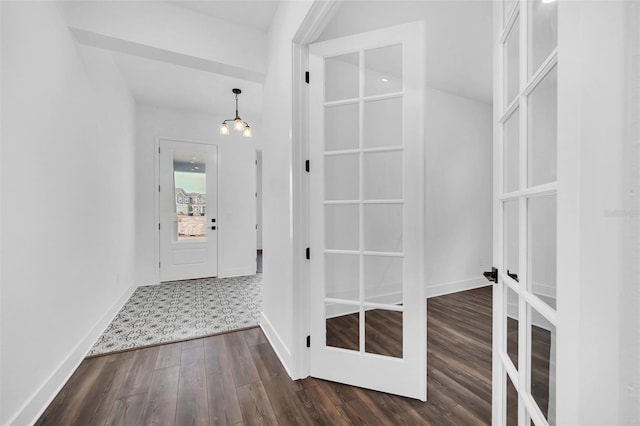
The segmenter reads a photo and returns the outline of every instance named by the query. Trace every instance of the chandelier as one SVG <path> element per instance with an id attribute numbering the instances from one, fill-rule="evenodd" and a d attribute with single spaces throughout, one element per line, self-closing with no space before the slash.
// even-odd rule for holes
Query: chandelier
<path id="1" fill-rule="evenodd" d="M 244 122 L 239 116 L 238 111 L 238 95 L 242 93 L 240 89 L 236 88 L 232 89 L 232 91 L 235 95 L 236 108 L 235 113 L 235 118 L 225 120 L 221 123 L 219 131 L 220 135 L 229 135 L 230 131 L 227 122 L 233 122 L 233 126 L 236 131 L 240 131 L 244 137 L 252 137 L 251 129 L 248 123 Z"/>

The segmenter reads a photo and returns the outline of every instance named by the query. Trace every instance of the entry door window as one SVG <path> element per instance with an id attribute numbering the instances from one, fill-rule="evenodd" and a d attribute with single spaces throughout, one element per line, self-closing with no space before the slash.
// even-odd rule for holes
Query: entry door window
<path id="1" fill-rule="evenodd" d="M 175 151 L 173 160 L 174 174 L 175 210 L 178 225 L 174 237 L 174 241 L 206 241 L 207 237 L 206 204 L 207 197 L 206 182 L 206 160 L 196 153 Z"/>

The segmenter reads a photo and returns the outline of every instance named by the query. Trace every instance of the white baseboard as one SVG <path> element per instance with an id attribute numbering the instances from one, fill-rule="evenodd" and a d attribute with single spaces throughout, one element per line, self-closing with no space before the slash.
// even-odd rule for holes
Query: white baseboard
<path id="1" fill-rule="evenodd" d="M 246 276 L 255 275 L 257 267 L 255 263 L 246 267 L 224 270 L 218 270 L 218 278 L 226 278 L 242 276 Z"/>
<path id="2" fill-rule="evenodd" d="M 30 425 L 35 423 L 72 375 L 86 356 L 91 348 L 136 289 L 136 284 L 125 291 L 120 297 L 98 321 L 87 334 L 84 339 L 75 346 L 40 387 L 31 396 L 22 406 L 14 417 L 10 419 L 7 425 Z"/>
<path id="3" fill-rule="evenodd" d="M 291 370 L 289 367 L 293 362 L 291 353 L 269 320 L 263 312 L 261 312 L 261 316 L 259 324 L 265 335 L 286 371 L 289 376 L 292 377 Z"/>
<path id="4" fill-rule="evenodd" d="M 468 279 L 440 284 L 426 286 L 426 294 L 427 298 L 430 298 L 444 295 L 473 289 L 492 285 L 483 277 L 476 277 Z"/>

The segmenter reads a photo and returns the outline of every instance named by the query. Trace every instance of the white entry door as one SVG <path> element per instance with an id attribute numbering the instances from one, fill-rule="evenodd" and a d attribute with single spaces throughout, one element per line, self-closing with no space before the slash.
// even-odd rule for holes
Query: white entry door
<path id="1" fill-rule="evenodd" d="M 423 275 L 423 191 L 424 187 L 423 128 L 424 33 L 420 23 L 413 23 L 310 45 L 310 232 L 311 318 L 310 373 L 315 377 L 419 399 L 426 400 L 426 304 Z"/>
<path id="2" fill-rule="evenodd" d="M 217 276 L 217 227 L 217 147 L 213 145 L 167 140 L 161 140 L 159 146 L 159 165 L 160 187 L 159 207 L 160 217 L 159 231 L 160 253 L 160 281 L 178 280 Z"/>
<path id="3" fill-rule="evenodd" d="M 494 139 L 494 258 L 493 337 L 493 425 L 555 425 L 556 400 L 555 391 L 556 340 L 558 322 L 556 295 L 557 236 L 557 168 L 558 66 L 557 38 L 558 34 L 558 3 L 539 0 L 504 0 L 495 3 L 496 59 L 497 84 L 494 89 L 496 132 Z"/>

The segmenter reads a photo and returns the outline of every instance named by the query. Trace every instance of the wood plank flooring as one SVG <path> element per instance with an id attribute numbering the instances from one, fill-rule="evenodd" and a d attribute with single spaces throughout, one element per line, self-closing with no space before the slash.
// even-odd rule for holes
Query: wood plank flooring
<path id="1" fill-rule="evenodd" d="M 259 328 L 88 359 L 84 361 L 38 421 L 38 425 L 297 425 L 345 425 L 349 424 L 394 425 L 462 425 L 489 424 L 491 416 L 491 287 L 428 299 L 428 403 L 311 378 L 295 381 L 290 379 Z"/>

